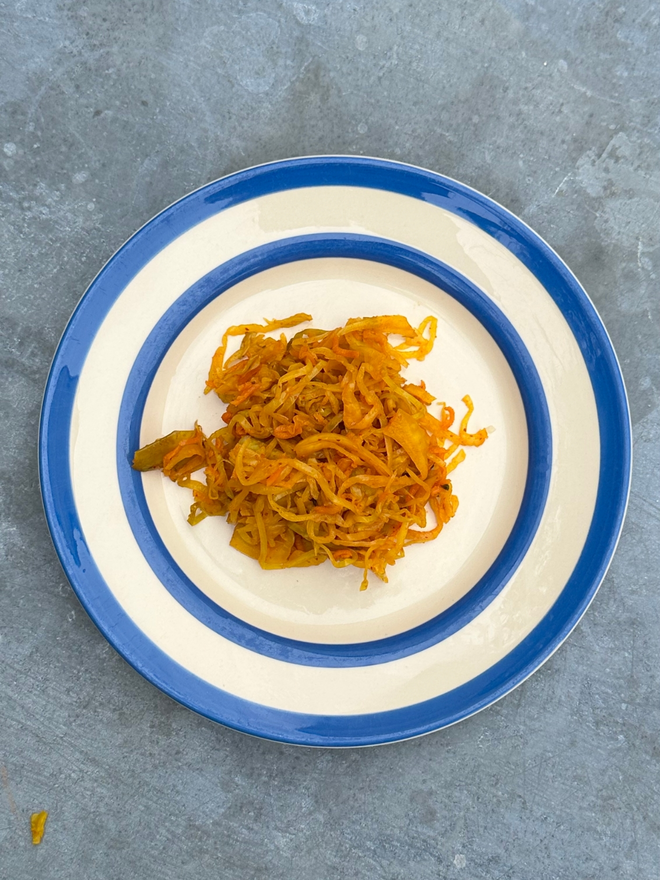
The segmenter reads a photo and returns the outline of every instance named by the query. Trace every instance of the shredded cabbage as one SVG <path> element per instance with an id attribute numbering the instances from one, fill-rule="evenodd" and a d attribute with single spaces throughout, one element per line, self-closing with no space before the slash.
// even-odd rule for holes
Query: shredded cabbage
<path id="1" fill-rule="evenodd" d="M 452 431 L 455 410 L 442 403 L 437 417 L 427 409 L 435 400 L 424 384 L 407 384 L 401 373 L 411 359 L 422 360 L 432 350 L 438 322 L 429 315 L 416 330 L 402 315 L 351 319 L 343 327 L 328 331 L 304 328 L 288 339 L 265 334 L 312 320 L 304 312 L 285 319 L 229 327 L 213 357 L 206 388 L 228 406 L 222 417 L 226 425 L 207 436 L 197 423 L 193 430 L 176 431 L 136 451 L 133 467 L 141 471 L 160 467 L 169 478 L 192 491 L 194 499 L 188 520 L 192 526 L 208 516 L 225 516 L 234 527 L 231 546 L 257 561 L 265 570 L 309 566 L 329 560 L 336 567 L 356 566 L 364 571 L 361 588 L 366 590 L 370 571 L 386 582 L 386 568 L 404 555 L 405 546 L 435 539 L 459 507 L 448 475 L 465 457 L 464 446 L 480 446 L 488 437 L 486 428 L 471 434 L 467 429 L 473 405 L 469 395 L 462 398 L 467 410 L 457 431 Z M 225 360 L 229 337 L 243 336 L 238 351 Z M 427 530 L 427 507 L 433 511 L 437 525 Z M 203 468 L 204 480 L 192 475 Z"/>

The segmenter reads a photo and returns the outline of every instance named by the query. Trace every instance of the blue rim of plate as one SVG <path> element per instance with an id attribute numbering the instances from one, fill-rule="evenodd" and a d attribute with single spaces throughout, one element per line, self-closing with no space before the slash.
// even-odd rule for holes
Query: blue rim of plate
<path id="1" fill-rule="evenodd" d="M 621 531 L 629 492 L 631 464 L 631 427 L 622 374 L 606 331 L 585 291 L 553 250 L 519 219 L 487 197 L 462 184 L 432 172 L 389 161 L 341 156 L 327 156 L 288 160 L 252 168 L 211 183 L 176 202 L 143 227 L 114 255 L 90 286 L 70 320 L 55 355 L 47 383 L 41 417 L 39 449 L 40 480 L 46 516 L 60 560 L 85 609 L 108 640 L 136 670 L 182 704 L 225 725 L 266 738 L 313 746 L 357 746 L 397 741 L 436 730 L 465 718 L 503 696 L 536 670 L 564 640 L 583 615 L 607 571 Z M 506 247 L 534 274 L 563 314 L 581 350 L 593 388 L 599 421 L 601 456 L 597 499 L 590 529 L 577 564 L 552 609 L 512 651 L 476 678 L 438 697 L 403 708 L 361 715 L 313 715 L 270 708 L 232 695 L 190 673 L 155 645 L 126 615 L 101 576 L 87 547 L 74 504 L 69 465 L 69 448 L 72 407 L 80 371 L 96 331 L 122 289 L 151 258 L 189 228 L 217 212 L 265 194 L 318 185 L 359 186 L 398 193 L 438 206 L 470 221 Z"/>
<path id="2" fill-rule="evenodd" d="M 446 638 L 469 623 L 497 596 L 521 563 L 535 535 L 544 510 L 550 482 L 552 462 L 552 441 L 550 419 L 544 390 L 534 362 L 515 328 L 493 301 L 456 270 L 418 250 L 396 242 L 370 236 L 346 233 L 325 233 L 285 238 L 250 250 L 212 270 L 183 293 L 155 325 L 134 362 L 120 407 L 117 437 L 117 469 L 125 513 L 140 549 L 157 577 L 178 602 L 206 626 L 245 648 L 288 662 L 319 666 L 356 666 L 390 662 L 425 649 Z M 326 257 L 361 259 L 379 262 L 407 271 L 439 287 L 471 311 L 498 344 L 510 366 L 522 396 L 528 427 L 528 471 L 523 499 L 513 528 L 500 554 L 479 581 L 462 598 L 439 615 L 410 630 L 382 639 L 350 644 L 313 643 L 282 637 L 246 623 L 222 608 L 201 591 L 173 560 L 152 519 L 144 492 L 142 475 L 130 467 L 139 442 L 143 411 L 151 385 L 163 357 L 187 324 L 210 302 L 241 281 L 266 269 L 289 262 Z"/>

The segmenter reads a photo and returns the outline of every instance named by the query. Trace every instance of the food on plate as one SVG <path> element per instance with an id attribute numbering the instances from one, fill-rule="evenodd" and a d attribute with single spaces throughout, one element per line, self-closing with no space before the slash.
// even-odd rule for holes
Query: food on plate
<path id="1" fill-rule="evenodd" d="M 363 570 L 361 589 L 366 589 L 370 571 L 387 583 L 386 568 L 404 555 L 406 546 L 435 539 L 459 507 L 449 475 L 465 458 L 465 447 L 481 445 L 488 437 L 487 429 L 467 432 L 473 405 L 469 395 L 462 398 L 467 410 L 454 431 L 454 409 L 442 402 L 435 416 L 428 410 L 435 400 L 424 383 L 408 383 L 402 372 L 411 359 L 422 361 L 434 345 L 438 321 L 429 315 L 416 329 L 401 315 L 355 318 L 334 330 L 301 329 L 288 340 L 284 334 L 267 335 L 312 320 L 310 315 L 300 313 L 285 319 L 229 327 L 212 359 L 205 393 L 213 392 L 228 406 L 222 418 L 226 425 L 207 435 L 197 423 L 192 430 L 177 430 L 136 451 L 132 467 L 140 471 L 160 468 L 167 477 L 194 493 L 188 522 L 193 526 L 208 516 L 225 516 L 234 527 L 230 545 L 268 569 L 312 566 L 328 560 L 337 568 L 355 566 Z M 226 358 L 229 338 L 243 336 L 237 351 Z M 437 523 L 427 528 L 428 510 Z"/>

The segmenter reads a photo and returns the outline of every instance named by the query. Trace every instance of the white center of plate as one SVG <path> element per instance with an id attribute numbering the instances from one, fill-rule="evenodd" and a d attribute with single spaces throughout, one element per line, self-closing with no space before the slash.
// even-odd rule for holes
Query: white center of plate
<path id="1" fill-rule="evenodd" d="M 412 362 L 405 375 L 412 381 L 424 379 L 431 394 L 455 408 L 458 421 L 465 410 L 460 398 L 469 393 L 476 407 L 470 429 L 493 425 L 496 430 L 482 447 L 467 449 L 467 458 L 451 476 L 460 502 L 457 514 L 435 541 L 407 548 L 405 557 L 388 570 L 389 584 L 371 576 L 368 591 L 360 592 L 361 571 L 353 567 L 337 571 L 328 563 L 313 568 L 267 571 L 229 546 L 232 529 L 221 517 L 208 518 L 193 528 L 186 522 L 192 495 L 155 471 L 143 475 L 145 494 L 154 523 L 174 560 L 200 590 L 230 613 L 269 632 L 297 640 L 336 644 L 375 640 L 403 632 L 436 616 L 466 594 L 491 566 L 506 542 L 519 510 L 527 474 L 528 442 L 524 409 L 516 381 L 500 349 L 476 318 L 448 294 L 403 270 L 364 260 L 330 258 L 301 261 L 266 270 L 234 286 L 202 310 L 186 327 L 168 351 L 156 375 L 145 406 L 140 441 L 143 445 L 175 429 L 189 429 L 197 419 L 207 434 L 221 426 L 225 407 L 214 394 L 203 394 L 211 358 L 228 325 L 283 317 L 303 310 L 313 315 L 312 326 L 328 329 L 345 324 L 347 318 L 400 313 L 416 326 L 430 313 L 438 318 L 438 337 L 432 353 L 422 362 Z"/>

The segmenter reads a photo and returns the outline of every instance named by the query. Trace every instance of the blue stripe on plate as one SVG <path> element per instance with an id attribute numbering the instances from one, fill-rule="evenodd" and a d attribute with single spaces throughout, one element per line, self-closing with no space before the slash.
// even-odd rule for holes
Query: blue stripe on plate
<path id="1" fill-rule="evenodd" d="M 388 662 L 428 648 L 465 626 L 493 600 L 520 565 L 538 528 L 548 493 L 552 463 L 551 426 L 545 394 L 533 360 L 513 326 L 491 299 L 463 276 L 445 264 L 417 250 L 383 239 L 357 234 L 334 233 L 293 237 L 255 248 L 214 269 L 183 293 L 156 324 L 134 363 L 124 393 L 118 421 L 117 462 L 119 481 L 126 514 L 136 539 L 152 569 L 176 600 L 208 627 L 244 647 L 275 658 L 308 665 L 329 666 L 354 666 Z M 139 439 L 144 406 L 154 377 L 166 352 L 192 318 L 221 293 L 254 274 L 279 264 L 325 257 L 337 257 L 370 260 L 401 268 L 441 288 L 464 306 L 483 324 L 505 355 L 518 384 L 524 404 L 528 428 L 529 464 L 524 494 L 516 522 L 502 550 L 484 576 L 462 598 L 439 615 L 404 633 L 374 641 L 341 645 L 306 642 L 281 637 L 245 623 L 212 601 L 191 581 L 172 558 L 153 522 L 143 490 L 142 476 L 130 467 Z"/>
<path id="2" fill-rule="evenodd" d="M 54 543 L 65 570 L 82 603 L 103 634 L 141 674 L 186 706 L 236 729 L 277 740 L 317 746 L 354 746 L 394 741 L 439 729 L 478 711 L 503 696 L 538 668 L 564 640 L 585 612 L 605 574 L 620 535 L 629 492 L 631 465 L 631 436 L 629 412 L 621 373 L 609 337 L 587 295 L 560 258 L 524 223 L 485 196 L 441 175 L 397 163 L 350 157 L 319 157 L 279 162 L 238 173 L 192 193 L 154 218 L 124 245 L 97 276 L 72 316 L 55 356 L 45 392 L 40 427 L 39 462 L 43 501 Z M 350 185 L 387 190 L 423 200 L 465 217 L 512 251 L 538 279 L 563 313 L 583 354 L 595 394 L 600 430 L 600 479 L 593 519 L 580 559 L 559 598 L 545 617 L 515 649 L 486 672 L 462 686 L 435 699 L 390 712 L 352 716 L 328 716 L 296 714 L 254 704 L 213 687 L 187 671 L 156 647 L 128 618 L 101 577 L 87 549 L 75 509 L 69 466 L 70 420 L 77 379 L 92 341 L 108 310 L 130 279 L 158 252 L 190 227 L 227 207 L 271 192 L 315 185 Z"/>

